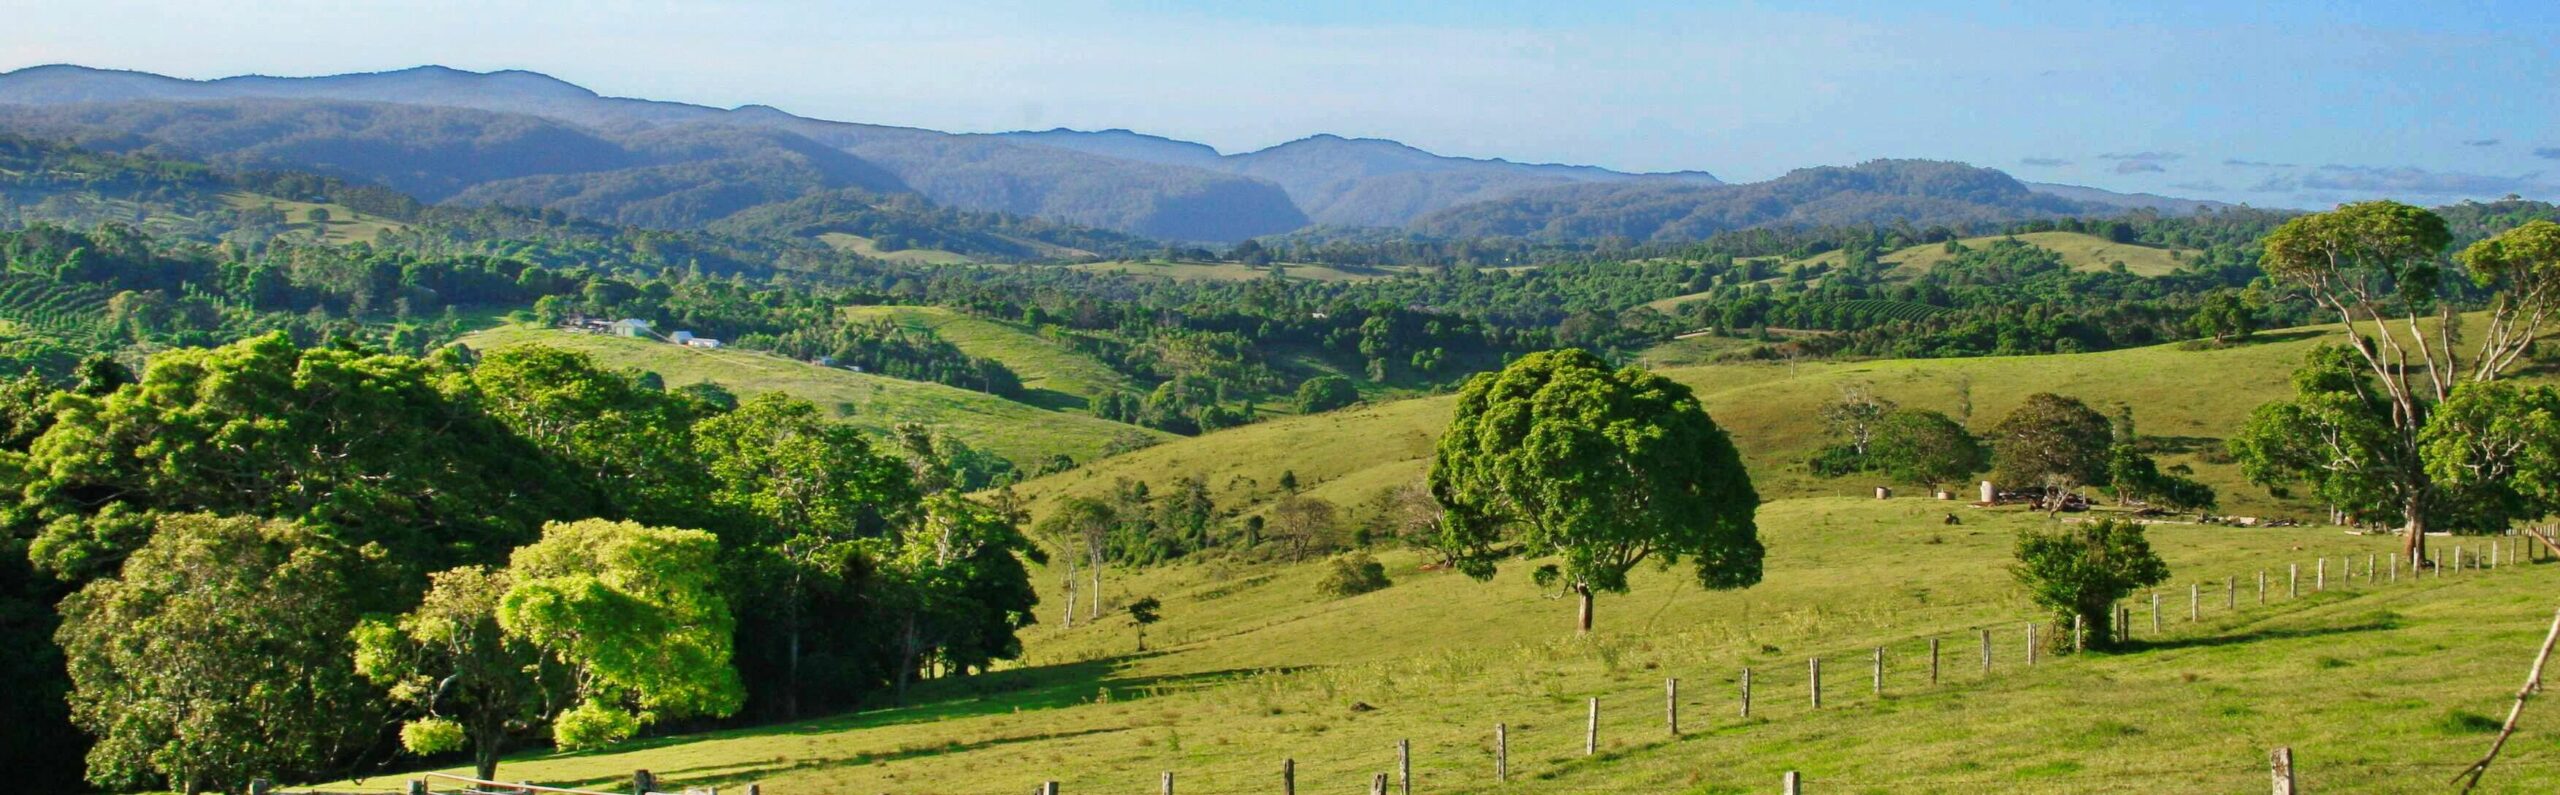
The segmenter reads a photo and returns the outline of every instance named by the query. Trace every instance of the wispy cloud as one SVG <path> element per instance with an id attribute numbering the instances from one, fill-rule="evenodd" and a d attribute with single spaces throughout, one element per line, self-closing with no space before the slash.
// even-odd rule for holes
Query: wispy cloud
<path id="1" fill-rule="evenodd" d="M 2271 169 L 2286 168 L 2297 168 L 2296 164 L 2255 161 L 2240 159 L 2228 159 L 2223 161 L 2224 165 L 2233 167 Z"/>
<path id="2" fill-rule="evenodd" d="M 2167 171 L 2164 167 L 2153 161 L 2126 159 L 2118 162 L 2112 170 L 2117 174 L 2156 173 Z"/>
<path id="3" fill-rule="evenodd" d="M 2020 160 L 2021 165 L 2041 167 L 2054 167 L 2071 165 L 2072 161 L 2065 159 L 2046 157 L 2027 157 Z"/>
<path id="4" fill-rule="evenodd" d="M 2180 153 L 2163 151 L 2143 151 L 2128 153 L 2109 153 L 2098 155 L 2102 159 L 2135 162 L 2169 162 L 2183 159 L 2184 155 Z"/>
<path id="5" fill-rule="evenodd" d="M 2533 153 L 2536 157 L 2546 159 L 2560 159 L 2560 147 L 2542 147 L 2534 150 Z"/>
<path id="6" fill-rule="evenodd" d="M 2271 175 L 2248 189 L 2257 193 L 2311 193 L 2346 197 L 2405 196 L 2436 198 L 2478 197 L 2555 190 L 2539 171 L 2515 176 L 2434 171 L 2410 166 L 2357 166 L 2330 164 L 2295 172 Z"/>
<path id="7" fill-rule="evenodd" d="M 2495 138 L 2488 138 L 2486 139 L 2475 139 L 2462 141 L 2462 144 L 2467 147 L 2495 147 L 2502 144 L 2502 140 Z"/>

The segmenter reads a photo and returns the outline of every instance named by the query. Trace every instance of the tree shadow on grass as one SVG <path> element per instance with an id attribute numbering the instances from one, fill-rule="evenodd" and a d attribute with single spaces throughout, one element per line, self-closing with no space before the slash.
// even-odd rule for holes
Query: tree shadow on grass
<path id="1" fill-rule="evenodd" d="M 766 780 L 782 774 L 840 769 L 953 754 L 967 753 L 1017 744 L 1068 739 L 1133 730 L 1127 727 L 1031 733 L 990 738 L 971 743 L 953 742 L 922 746 L 904 746 L 880 753 L 857 753 L 838 758 L 822 758 L 787 761 L 776 759 L 757 765 L 716 764 L 652 772 L 669 784 L 681 784 L 689 787 L 739 785 Z M 582 782 L 592 786 L 610 785 L 615 780 Z"/>
<path id="2" fill-rule="evenodd" d="M 911 690 L 909 705 L 857 711 L 821 718 L 640 739 L 603 748 L 529 756 L 511 762 L 640 753 L 699 742 L 741 738 L 820 735 L 972 717 L 1063 708 L 1102 700 L 1123 701 L 1200 689 L 1247 676 L 1303 670 L 1308 666 L 1225 670 L 1155 676 L 1123 677 L 1113 675 L 1123 664 L 1162 653 L 1150 653 L 1027 668 L 925 682 Z M 775 769 L 794 769 L 790 764 Z"/>
<path id="3" fill-rule="evenodd" d="M 2115 651 L 2120 653 L 2197 648 L 2211 648 L 2269 641 L 2307 639 L 2398 629 L 2403 623 L 2396 617 L 2384 617 L 2345 625 L 2302 629 L 2260 629 L 2237 633 L 2155 640 L 2138 640 L 2119 645 Z"/>

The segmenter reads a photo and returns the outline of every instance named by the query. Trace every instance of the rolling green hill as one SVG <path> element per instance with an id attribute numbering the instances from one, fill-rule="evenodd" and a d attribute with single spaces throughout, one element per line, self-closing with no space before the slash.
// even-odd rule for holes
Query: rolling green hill
<path id="1" fill-rule="evenodd" d="M 904 249 L 893 251 L 882 251 L 873 239 L 847 233 L 829 232 L 818 235 L 818 239 L 831 247 L 868 257 L 906 264 L 937 265 L 964 264 L 973 261 L 965 255 L 936 249 Z"/>
<path id="2" fill-rule="evenodd" d="M 1524 562 L 1481 584 L 1400 553 L 1385 555 L 1395 586 L 1346 600 L 1315 597 L 1321 565 L 1183 564 L 1108 576 L 1113 600 L 1159 596 L 1165 616 L 1139 655 L 1125 614 L 1064 629 L 1044 607 L 1023 668 L 925 685 L 910 706 L 787 725 L 640 742 L 605 753 L 517 755 L 498 775 L 544 783 L 606 785 L 645 767 L 673 785 L 734 787 L 761 781 L 767 792 L 1008 792 L 1059 780 L 1067 792 L 1141 792 L 1172 770 L 1183 792 L 1277 792 L 1281 760 L 1293 760 L 1301 792 L 1360 792 L 1375 772 L 1394 770 L 1396 742 L 1410 740 L 1418 792 L 1771 792 L 1783 770 L 1804 770 L 1811 791 L 2229 792 L 2264 783 L 2268 748 L 2295 747 L 2305 787 L 2362 792 L 2429 792 L 2482 749 L 2541 633 L 2560 567 L 2521 567 L 2368 584 L 2341 576 L 2340 563 L 2386 552 L 2391 541 L 2315 529 L 2250 530 L 2159 524 L 2151 537 L 2175 571 L 2162 632 L 2150 630 L 2148 603 L 2137 599 L 2132 649 L 2025 663 L 2023 628 L 2031 614 L 2002 572 L 2013 531 L 2049 521 L 2028 511 L 1964 509 L 1964 525 L 1942 526 L 1937 505 L 1812 497 L 1768 504 L 1760 516 L 1770 553 L 1765 582 L 1745 591 L 1703 592 L 1674 572 L 1643 571 L 1629 595 L 1603 597 L 1594 638 L 1570 638 L 1571 606 L 1530 583 Z M 2493 791 L 2545 791 L 2560 780 L 2560 733 L 2530 721 L 2493 777 Z M 1510 783 L 1492 781 L 1492 728 L 1507 725 Z M 1825 702 L 1816 710 L 1804 698 L 1807 659 L 1825 658 Z M 1679 678 L 1682 734 L 1670 736 L 1662 714 L 1666 678 Z M 1600 701 L 1600 755 L 1582 754 L 1587 698 Z M 1746 665 L 1756 672 L 1753 715 L 1736 716 L 1736 678 Z M 2183 620 L 2186 584 L 2210 583 L 2198 622 Z M 1888 663 L 1883 695 L 1871 693 L 1869 663 L 1880 646 Z M 1942 677 L 1932 685 L 1926 663 L 1931 639 L 1941 641 Z M 2286 566 L 2301 566 L 2300 598 L 2286 594 Z M 1978 658 L 1982 631 L 1995 638 L 1990 671 Z M 2270 571 L 2268 604 L 2256 603 L 2255 576 Z M 2237 583 L 2238 610 L 2223 607 L 2225 579 Z M 2314 590 L 2318 559 L 2328 560 L 2326 589 Z"/>
<path id="3" fill-rule="evenodd" d="M 2105 412 L 2122 403 L 2135 406 L 2138 429 L 2171 447 L 2162 464 L 2187 463 L 2220 492 L 2224 512 L 2314 514 L 2317 506 L 2285 504 L 2246 482 L 2219 454 L 2222 438 L 2240 426 L 2251 409 L 2290 390 L 2286 375 L 2321 338 L 2314 330 L 2271 332 L 2255 344 L 2212 350 L 2183 350 L 2176 345 L 2079 355 L 1780 364 L 1723 364 L 1665 368 L 1660 372 L 1692 387 L 1717 421 L 1735 435 L 1764 497 L 1775 498 L 1862 493 L 1881 482 L 1873 477 L 1817 478 L 1800 463 L 1827 441 L 1816 408 L 1848 384 L 1861 383 L 1902 404 L 1964 416 L 1963 393 L 1971 391 L 1970 426 L 1985 430 L 2029 394 L 2048 391 L 2072 395 Z M 1216 432 L 1152 448 L 1060 476 L 1027 482 L 1021 490 L 1041 505 L 1059 495 L 1100 493 L 1122 477 L 1159 484 L 1184 475 L 1205 475 L 1222 507 L 1252 510 L 1278 497 L 1277 476 L 1292 470 L 1312 493 L 1350 508 L 1422 474 L 1454 398 L 1438 397 L 1381 404 Z M 2190 379 L 2193 373 L 2221 373 L 2208 384 Z"/>
<path id="4" fill-rule="evenodd" d="M 289 200 L 244 192 L 234 191 L 219 196 L 225 205 L 234 209 L 245 209 L 272 205 L 287 217 L 286 229 L 317 234 L 323 242 L 334 244 L 374 241 L 380 232 L 405 230 L 407 225 L 396 220 L 365 214 L 340 204 L 326 204 Z M 327 221 L 310 221 L 310 211 L 315 209 L 327 210 Z"/>
<path id="5" fill-rule="evenodd" d="M 778 390 L 812 402 L 850 424 L 881 432 L 903 421 L 925 422 L 947 431 L 973 447 L 991 451 L 1029 470 L 1051 454 L 1064 453 L 1082 462 L 1094 460 L 1114 438 L 1135 433 L 1157 439 L 1170 438 L 1161 433 L 1069 412 L 1054 411 L 945 385 L 850 372 L 747 351 L 694 349 L 653 341 L 514 326 L 477 332 L 460 341 L 475 348 L 490 349 L 539 344 L 585 353 L 607 367 L 657 372 L 672 386 L 711 381 L 744 395 Z"/>
<path id="6" fill-rule="evenodd" d="M 888 320 L 903 326 L 932 332 L 970 356 L 994 360 L 1015 372 L 1032 395 L 1031 403 L 1062 410 L 1082 410 L 1088 396 L 1108 391 L 1131 391 L 1136 388 L 1127 377 L 1091 357 L 1010 323 L 978 317 L 943 307 L 915 306 L 862 306 L 843 309 L 847 317 L 866 320 Z"/>
<path id="7" fill-rule="evenodd" d="M 1422 551 L 1382 552 L 1393 587 L 1348 599 L 1317 596 L 1325 564 L 1213 556 L 1105 573 L 1106 610 L 1065 625 L 1056 569 L 1034 572 L 1044 597 L 1021 660 L 989 675 L 924 683 L 907 706 L 799 723 L 644 741 L 603 753 L 520 753 L 499 775 L 551 784 L 607 785 L 642 767 L 684 787 L 763 783 L 767 791 L 1002 792 L 1058 780 L 1073 792 L 1143 791 L 1174 770 L 1183 792 L 1271 791 L 1286 758 L 1306 792 L 1355 792 L 1395 763 L 1396 742 L 1411 741 L 1417 792 L 1744 792 L 1768 790 L 1785 770 L 1803 771 L 1813 791 L 2223 792 L 2264 785 L 2269 748 L 2294 747 L 2306 789 L 2428 793 L 2481 751 L 2547 621 L 2560 566 L 2517 567 L 2514 539 L 2446 539 L 2438 554 L 2498 544 L 2503 568 L 2430 575 L 2371 573 L 2398 540 L 2319 527 L 2241 529 L 2171 521 L 2150 525 L 2150 541 L 2171 566 L 2157 630 L 2147 594 L 2131 600 L 2133 645 L 2115 652 L 2024 659 L 2024 627 L 2037 617 L 2006 574 L 2015 532 L 2066 521 L 2016 507 L 1985 509 L 1909 496 L 1876 501 L 1863 480 L 1815 481 L 1790 464 L 1821 441 L 1811 407 L 1856 381 L 1910 405 L 1955 409 L 1968 383 L 1978 428 L 2035 390 L 2071 393 L 2100 406 L 2133 401 L 2142 430 L 2175 445 L 2209 450 L 2251 408 L 2285 389 L 2284 373 L 2324 333 L 2306 328 L 2225 350 L 2154 348 L 2077 356 L 1676 368 L 1743 448 L 1765 497 L 1757 519 L 1769 555 L 1762 583 L 1742 591 L 1701 591 L 1682 569 L 1640 568 L 1628 594 L 1601 597 L 1595 636 L 1571 637 L 1572 603 L 1530 581 L 1536 561 L 1512 562 L 1483 584 L 1444 569 Z M 1036 501 L 1111 488 L 1117 479 L 1204 474 L 1230 511 L 1276 497 L 1276 474 L 1293 469 L 1315 494 L 1348 504 L 1420 475 L 1450 399 L 1429 397 L 1263 423 L 1164 444 L 1025 485 Z M 2529 722 L 2491 778 L 2490 791 L 2547 791 L 2560 783 L 2560 732 Z M 2238 484 L 2229 467 L 2200 462 L 2199 470 L 2246 510 L 2282 508 Z M 1144 596 L 1163 602 L 1143 654 L 1123 605 Z M 1492 781 L 1493 725 L 1508 729 L 1509 783 Z M 1807 660 L 1821 657 L 1827 677 L 1821 707 L 1805 699 Z M 1665 679 L 1678 678 L 1682 732 L 1664 730 Z M 1582 753 L 1589 700 L 1600 703 L 1598 754 Z M 1756 672 L 1752 715 L 1736 715 L 1738 675 Z M 1879 649 L 1886 664 L 1881 694 L 1870 676 Z M 2227 374 L 2207 385 L 2184 378 L 2197 371 Z M 2192 586 L 2200 621 L 2185 617 Z"/>
<path id="8" fill-rule="evenodd" d="M 1977 249 L 1994 241 L 2011 238 L 2056 252 L 2073 268 L 2086 271 L 2107 270 L 2121 261 L 2131 273 L 2153 277 L 2173 272 L 2200 252 L 2112 242 L 2101 237 L 2079 232 L 2049 231 L 1967 238 L 1958 242 Z M 1893 266 L 1887 278 L 1909 279 L 1921 275 L 1950 256 L 1942 243 L 1907 247 L 1881 256 L 1878 260 Z M 1803 264 L 1837 267 L 1844 263 L 1845 254 L 1836 250 L 1800 260 L 1783 260 L 1781 269 Z M 1704 294 L 1690 294 L 1650 302 L 1644 305 L 1665 313 L 1684 303 L 1701 298 Z"/>
<path id="9" fill-rule="evenodd" d="M 1075 265 L 1080 270 L 1160 277 L 1180 281 L 1248 281 L 1269 276 L 1269 268 L 1230 262 L 1178 262 L 1121 260 Z M 1286 278 L 1313 281 L 1356 281 L 1389 277 L 1401 271 L 1397 268 L 1363 268 L 1309 264 L 1280 264 Z"/>

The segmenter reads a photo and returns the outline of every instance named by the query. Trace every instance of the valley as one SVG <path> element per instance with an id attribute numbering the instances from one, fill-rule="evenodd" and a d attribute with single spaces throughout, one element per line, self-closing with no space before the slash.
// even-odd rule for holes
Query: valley
<path id="1" fill-rule="evenodd" d="M 1238 793 L 2560 792 L 2560 730 L 2542 686 L 2560 622 L 2560 191 L 2536 8 L 2157 8 L 1530 6 L 794 4 L 273 8 L 145 1 L 16 9 L 0 29 L 0 681 L 0 765 L 16 791 L 100 795 L 660 795 Z"/>

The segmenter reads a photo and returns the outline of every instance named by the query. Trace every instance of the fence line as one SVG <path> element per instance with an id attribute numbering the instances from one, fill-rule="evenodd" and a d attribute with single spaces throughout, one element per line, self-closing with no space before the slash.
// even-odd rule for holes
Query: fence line
<path id="1" fill-rule="evenodd" d="M 2493 570 L 2501 559 L 2512 562 L 2516 556 L 2502 553 L 2493 543 L 2488 553 L 2467 554 L 2458 546 L 2451 566 L 2435 566 L 2439 580 L 2454 565 L 2484 571 Z M 2293 793 L 2293 763 L 2289 746 L 2273 749 L 2268 762 L 2275 793 Z M 1600 746 L 1600 696 L 1587 697 L 1583 757 L 1596 757 Z M 1493 772 L 1495 783 L 1508 782 L 1509 723 L 1494 725 Z M 1684 736 L 1679 723 L 1678 678 L 1664 679 L 1664 723 L 1673 739 Z M 1807 657 L 1807 702 L 1810 712 L 1823 709 L 1822 656 Z M 1738 718 L 1749 721 L 1753 714 L 1753 670 L 1742 665 L 1737 680 Z M 1886 697 L 1887 645 L 1872 648 L 1872 690 L 1877 699 Z M 2110 607 L 2108 615 L 2114 622 L 2110 637 L 2129 642 L 2133 639 L 2131 608 L 2120 604 Z M 2026 668 L 2038 665 L 2042 649 L 2041 620 L 2024 624 Z M 1412 788 L 1410 739 L 1400 739 L 1395 743 L 1396 769 L 1405 794 Z M 2377 567 L 2386 567 L 2392 582 L 2397 582 L 2398 556 L 2395 552 L 2383 558 L 2369 554 L 2365 571 L 2367 584 L 2377 583 Z M 1976 681 L 1988 680 L 1995 668 L 1991 627 L 1979 630 L 1982 673 Z M 2152 638 L 2176 634 L 2164 626 L 2160 591 L 2151 591 Z M 1942 635 L 1926 637 L 1929 647 L 1928 686 L 1939 685 L 1939 646 Z M 2202 624 L 2201 582 L 2190 582 L 2189 625 Z M 2237 575 L 2224 576 L 2227 614 L 2238 614 Z M 2288 603 L 2300 601 L 2300 564 L 2288 563 Z M 1295 795 L 1295 760 L 1284 759 L 1281 788 L 1284 795 Z M 2327 557 L 2315 559 L 2314 594 L 2326 592 Z M 1797 771 L 1786 771 L 1782 785 L 1787 793 L 1800 793 L 1805 778 Z M 2083 615 L 2073 615 L 2072 647 L 2084 646 Z M 2341 584 L 2353 583 L 2352 557 L 2340 557 Z M 1373 793 L 1384 793 L 1388 776 L 1382 772 L 1367 780 Z M 2267 570 L 2257 569 L 2260 604 L 2267 604 Z M 1058 795 L 1053 782 L 1041 790 L 1046 795 Z M 1169 795 L 1171 773 L 1164 774 Z"/>

